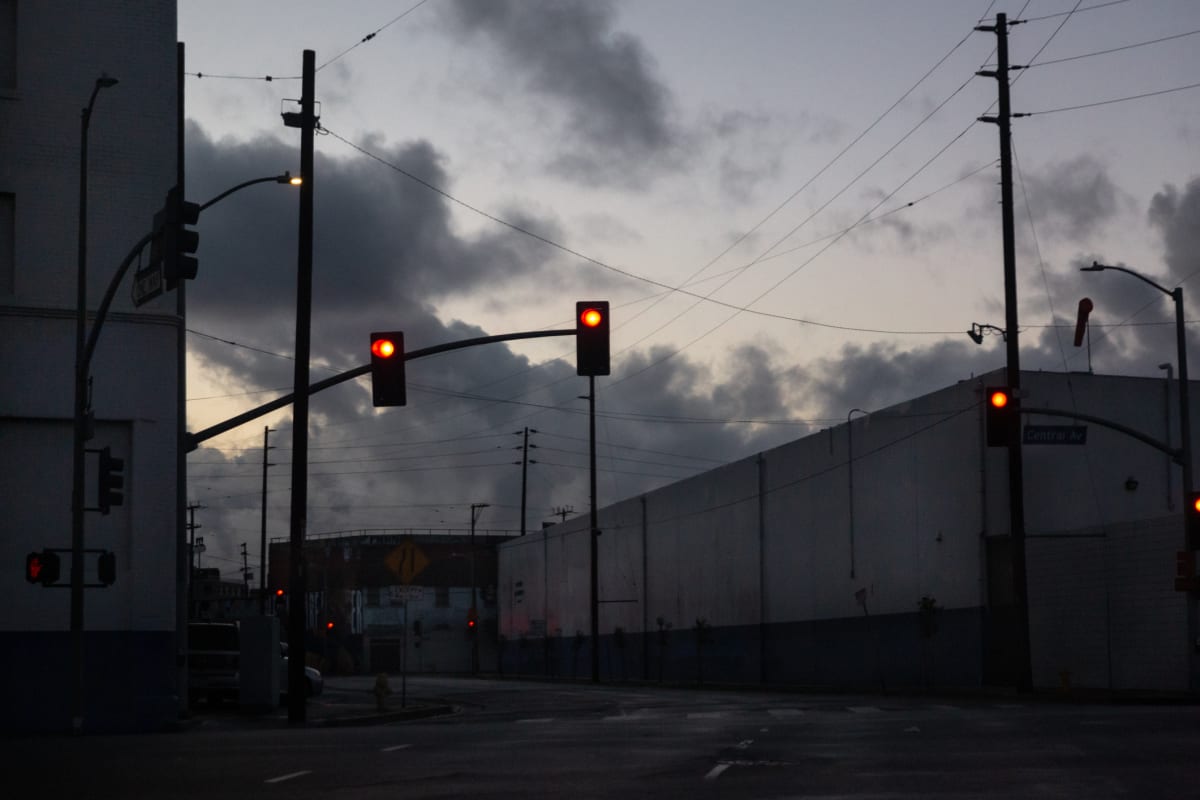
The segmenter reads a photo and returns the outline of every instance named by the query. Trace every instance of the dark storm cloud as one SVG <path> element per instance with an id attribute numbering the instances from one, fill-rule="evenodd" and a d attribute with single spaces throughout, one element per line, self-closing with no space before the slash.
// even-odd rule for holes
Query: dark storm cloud
<path id="1" fill-rule="evenodd" d="M 451 30 L 464 38 L 481 37 L 492 43 L 511 72 L 501 72 L 500 85 L 508 86 L 516 74 L 530 89 L 557 102 L 566 112 L 565 130 L 551 166 L 570 178 L 634 186 L 644 181 L 644 171 L 674 160 L 681 142 L 671 119 L 671 94 L 655 75 L 652 57 L 638 39 L 614 29 L 616 15 L 612 3 L 602 0 L 577 0 L 548 4 L 534 4 L 513 0 L 455 0 L 444 5 Z"/>
<path id="2" fill-rule="evenodd" d="M 1088 236 L 1099 230 L 1118 213 L 1123 196 L 1110 178 L 1106 168 L 1096 157 L 1084 154 L 1070 160 L 1051 164 L 1040 171 L 1025 172 L 1023 176 L 1027 194 L 1039 232 L 1084 244 Z"/>
<path id="3" fill-rule="evenodd" d="M 1183 281 L 1192 277 L 1200 268 L 1200 178 L 1194 178 L 1187 185 L 1182 193 L 1173 185 L 1168 185 L 1152 199 L 1148 215 L 1149 221 L 1162 235 L 1165 262 L 1173 281 Z"/>
<path id="4" fill-rule="evenodd" d="M 808 397 L 821 408 L 825 416 L 837 420 L 843 419 L 852 408 L 874 411 L 961 381 L 1004 365 L 1003 349 L 986 339 L 981 347 L 976 345 L 964 335 L 961 340 L 945 340 L 905 350 L 892 343 L 874 343 L 868 346 L 845 345 L 837 356 L 820 359 L 805 368 Z"/>

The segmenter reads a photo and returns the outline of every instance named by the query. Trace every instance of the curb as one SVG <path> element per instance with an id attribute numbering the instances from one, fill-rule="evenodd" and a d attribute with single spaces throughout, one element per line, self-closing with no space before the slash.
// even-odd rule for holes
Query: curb
<path id="1" fill-rule="evenodd" d="M 341 727 L 373 725 L 427 718 L 455 713 L 459 710 L 456 706 L 446 705 L 435 705 L 408 709 L 368 714 L 357 716 L 331 717 L 310 722 L 313 727 Z"/>

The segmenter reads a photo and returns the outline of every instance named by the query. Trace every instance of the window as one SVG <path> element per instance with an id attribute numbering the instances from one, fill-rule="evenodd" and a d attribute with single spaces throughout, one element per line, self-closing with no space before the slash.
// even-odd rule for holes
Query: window
<path id="1" fill-rule="evenodd" d="M 13 90 L 17 88 L 17 17 L 16 0 L 0 0 L 0 90 Z"/>
<path id="2" fill-rule="evenodd" d="M 0 295 L 11 295 L 15 293 L 15 196 L 11 193 L 0 192 Z"/>

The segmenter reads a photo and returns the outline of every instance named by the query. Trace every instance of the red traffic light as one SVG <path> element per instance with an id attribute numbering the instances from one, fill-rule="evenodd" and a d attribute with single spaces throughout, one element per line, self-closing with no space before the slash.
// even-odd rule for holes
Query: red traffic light
<path id="1" fill-rule="evenodd" d="M 992 407 L 999 409 L 1005 408 L 1009 402 L 1009 395 L 1007 390 L 992 390 L 989 397 L 989 402 Z"/>
<path id="2" fill-rule="evenodd" d="M 48 551 L 28 553 L 26 560 L 25 573 L 26 580 L 31 583 L 39 583 L 45 586 L 50 586 L 58 582 L 60 575 L 60 560 L 58 554 Z"/>
<path id="3" fill-rule="evenodd" d="M 276 597 L 283 597 L 285 593 L 283 589 L 279 588 L 281 589 L 276 589 L 275 594 Z"/>
<path id="4" fill-rule="evenodd" d="M 391 339 L 385 338 L 374 339 L 371 345 L 371 353 L 375 356 L 381 358 L 389 358 L 393 356 L 397 349 L 395 344 Z"/>
<path id="5" fill-rule="evenodd" d="M 583 376 L 610 375 L 610 336 L 609 303 L 605 301 L 581 301 L 576 303 L 577 374 Z"/>
<path id="6" fill-rule="evenodd" d="M 602 324 L 604 320 L 604 315 L 601 310 L 593 306 L 588 306 L 581 311 L 580 316 L 580 323 L 586 327 L 590 328 L 594 328 Z"/>
<path id="7" fill-rule="evenodd" d="M 403 332 L 399 331 L 371 332 L 370 339 L 372 390 L 372 400 L 375 407 L 402 406 L 406 404 L 406 383 Z"/>
<path id="8" fill-rule="evenodd" d="M 329 630 L 333 630 L 334 628 L 334 622 L 332 621 L 327 621 L 326 625 L 326 629 Z"/>
<path id="9" fill-rule="evenodd" d="M 477 621 L 474 619 L 468 619 L 467 626 L 468 624 L 468 628 L 472 629 L 476 627 Z"/>

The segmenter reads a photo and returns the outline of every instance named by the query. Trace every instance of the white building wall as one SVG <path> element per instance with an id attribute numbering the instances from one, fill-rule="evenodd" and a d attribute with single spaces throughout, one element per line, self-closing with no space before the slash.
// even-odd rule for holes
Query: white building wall
<path id="1" fill-rule="evenodd" d="M 81 129 L 81 112 L 102 72 L 120 81 L 97 95 L 89 130 L 87 250 L 89 310 L 95 309 L 121 261 L 149 227 L 176 175 L 176 9 L 173 0 L 44 0 L 7 3 L 16 20 L 13 39 L 0 45 L 15 50 L 15 83 L 0 87 L 0 192 L 13 198 L 12 256 L 0 281 L 0 409 L 0 490 L 7 509 L 0 521 L 0 562 L 14 566 L 0 575 L 0 636 L 12 643 L 57 648 L 56 639 L 41 636 L 69 629 L 69 591 L 25 584 L 17 567 L 29 551 L 70 546 L 71 444 Z M 86 447 L 109 447 L 125 461 L 125 504 L 107 517 L 87 512 L 85 547 L 113 550 L 117 559 L 117 582 L 110 588 L 85 590 L 84 631 L 114 634 L 108 645 L 141 653 L 143 663 L 162 657 L 172 662 L 152 679 L 126 711 L 127 720 L 167 714 L 160 706 L 175 691 L 176 509 L 177 350 L 181 333 L 172 294 L 135 309 L 130 298 L 131 273 L 117 292 L 90 368 L 97 434 Z M 89 455 L 86 505 L 95 505 L 95 455 Z M 27 671 L 63 687 L 61 676 L 34 664 Z M 12 678 L 26 676 L 20 663 L 7 666 Z M 20 725 L 19 712 L 7 708 L 5 721 Z M 69 554 L 62 555 L 64 581 L 70 572 Z"/>
<path id="2" fill-rule="evenodd" d="M 866 657 L 850 640 L 867 636 L 879 642 L 870 658 L 906 679 L 920 679 L 937 659 L 975 663 L 977 683 L 985 653 L 988 602 L 1012 596 L 1007 581 L 989 595 L 985 539 L 1009 534 L 1006 452 L 984 446 L 982 389 L 1005 381 L 1001 370 L 853 420 L 837 427 L 601 510 L 599 560 L 601 599 L 635 600 L 640 575 L 646 600 L 600 606 L 601 637 L 609 637 L 617 625 L 631 633 L 647 633 L 642 657 L 653 661 L 656 649 L 683 651 L 691 644 L 676 634 L 694 629 L 699 618 L 717 629 L 714 648 L 728 647 L 730 657 L 765 661 L 765 675 L 811 658 L 797 672 L 825 676 Z M 1186 688 L 1189 665 L 1185 598 L 1170 585 L 1175 552 L 1180 546 L 1179 467 L 1167 467 L 1165 454 L 1122 434 L 1089 423 L 1087 445 L 1026 445 L 1024 449 L 1029 581 L 1037 685 L 1058 686 L 1062 669 L 1071 669 L 1075 686 L 1109 686 L 1135 688 Z M 500 579 L 537 587 L 548 574 L 550 636 L 589 632 L 586 517 L 500 547 Z M 1040 373 L 1024 374 L 1025 408 L 1061 408 L 1115 420 L 1153 436 L 1165 437 L 1168 413 L 1162 380 Z M 924 596 L 937 601 L 941 639 L 920 642 L 918 606 Z M 504 637 L 530 636 L 529 615 L 501 609 Z M 1095 529 L 1106 531 L 1106 544 L 1058 537 Z M 1060 572 L 1078 552 L 1085 563 L 1063 583 Z M 1064 425 L 1072 421 L 1032 414 L 1025 423 Z M 675 640 L 657 635 L 659 617 L 673 626 Z M 853 571 L 851 564 L 851 459 L 853 463 Z M 540 603 L 539 596 L 527 589 L 525 603 Z"/>

